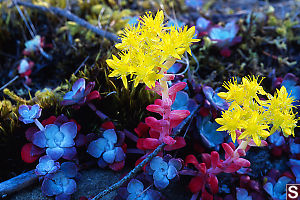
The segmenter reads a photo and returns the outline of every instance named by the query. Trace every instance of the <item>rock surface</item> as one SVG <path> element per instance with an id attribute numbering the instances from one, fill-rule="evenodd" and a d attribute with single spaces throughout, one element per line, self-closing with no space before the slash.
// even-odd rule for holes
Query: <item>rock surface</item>
<path id="1" fill-rule="evenodd" d="M 98 168 L 93 169 L 80 171 L 79 179 L 77 182 L 77 191 L 72 195 L 72 199 L 77 200 L 82 196 L 91 197 L 95 195 L 101 191 L 105 189 L 110 185 L 118 181 L 121 176 L 122 172 L 115 172 L 111 170 L 105 170 Z M 47 197 L 41 192 L 41 184 L 37 184 L 29 188 L 23 190 L 6 198 L 12 200 L 51 200 L 55 198 Z M 112 192 L 103 198 L 103 200 L 113 199 L 117 192 Z"/>

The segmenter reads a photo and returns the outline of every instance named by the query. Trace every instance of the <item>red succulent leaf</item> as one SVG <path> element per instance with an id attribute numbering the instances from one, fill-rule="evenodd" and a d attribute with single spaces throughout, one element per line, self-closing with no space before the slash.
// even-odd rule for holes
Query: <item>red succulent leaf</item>
<path id="1" fill-rule="evenodd" d="M 21 154 L 22 160 L 27 163 L 32 163 L 36 161 L 39 157 L 39 155 L 33 155 L 31 152 L 33 145 L 32 143 L 28 143 L 26 144 L 22 147 Z"/>
<path id="2" fill-rule="evenodd" d="M 170 116 L 170 124 L 171 128 L 173 128 L 179 125 L 182 121 L 183 120 L 188 116 L 190 115 L 190 112 L 187 110 L 175 110 L 171 111 L 169 118 Z"/>
<path id="3" fill-rule="evenodd" d="M 168 145 L 172 145 L 176 143 L 176 140 L 172 138 L 173 137 L 166 135 L 168 136 L 163 137 L 163 142 L 167 144 Z"/>
<path id="4" fill-rule="evenodd" d="M 210 168 L 211 166 L 211 155 L 207 153 L 203 153 L 202 155 L 201 153 L 202 160 L 205 164 L 207 168 Z"/>
<path id="5" fill-rule="evenodd" d="M 89 101 L 96 99 L 101 99 L 101 96 L 98 91 L 95 90 L 91 92 L 86 96 L 86 100 Z"/>
<path id="6" fill-rule="evenodd" d="M 142 137 L 146 137 L 148 132 L 149 132 L 150 127 L 146 124 L 144 122 L 140 122 L 136 128 L 135 127 L 134 131 L 140 138 Z"/>
<path id="7" fill-rule="evenodd" d="M 165 81 L 169 81 L 174 80 L 175 76 L 174 74 L 167 74 L 165 73 L 163 78 L 161 80 Z"/>
<path id="8" fill-rule="evenodd" d="M 250 167 L 251 163 L 247 160 L 243 158 L 238 158 L 234 160 L 234 163 L 240 166 L 241 167 Z"/>
<path id="9" fill-rule="evenodd" d="M 230 158 L 234 157 L 234 151 L 230 145 L 226 143 L 222 143 L 222 146 L 226 154 L 225 155 L 225 159 L 227 159 L 228 157 L 232 157 Z"/>
<path id="10" fill-rule="evenodd" d="M 152 117 L 148 117 L 146 118 L 145 119 L 145 123 L 152 128 L 159 131 L 163 128 L 161 127 L 168 127 L 169 123 L 169 121 L 161 119 L 162 120 L 157 120 L 156 118 Z"/>
<path id="11" fill-rule="evenodd" d="M 235 146 L 233 142 L 229 142 L 231 143 L 228 143 L 230 147 L 234 150 L 235 150 Z"/>
<path id="12" fill-rule="evenodd" d="M 157 113 L 161 115 L 162 116 L 163 116 L 164 110 L 160 105 L 156 105 L 152 104 L 150 106 L 149 104 L 146 108 L 148 111 Z"/>
<path id="13" fill-rule="evenodd" d="M 151 138 L 156 138 L 157 140 L 160 136 L 160 132 L 156 130 L 152 129 L 150 129 L 149 134 Z"/>
<path id="14" fill-rule="evenodd" d="M 157 105 L 161 106 L 162 104 L 162 99 L 156 99 L 154 102 L 155 105 Z"/>
<path id="15" fill-rule="evenodd" d="M 175 100 L 177 92 L 185 88 L 187 84 L 187 83 L 183 82 L 180 82 L 175 84 L 169 88 L 169 96 L 173 103 Z"/>
<path id="16" fill-rule="evenodd" d="M 218 180 L 216 176 L 215 175 L 211 175 L 209 176 L 207 181 L 210 186 L 210 188 L 213 194 L 219 193 L 218 192 L 219 187 L 218 184 Z"/>
<path id="17" fill-rule="evenodd" d="M 201 200 L 213 200 L 213 195 L 212 195 L 206 191 L 206 190 L 205 188 L 202 192 L 201 198 L 203 199 Z"/>
<path id="18" fill-rule="evenodd" d="M 56 120 L 57 118 L 54 116 L 50 116 L 49 118 L 44 120 L 41 122 L 43 126 L 45 126 L 49 124 L 53 124 Z"/>
<path id="19" fill-rule="evenodd" d="M 30 75 L 32 72 L 32 70 L 30 69 L 25 72 L 21 74 L 20 73 L 20 77 L 26 77 L 30 76 Z"/>
<path id="20" fill-rule="evenodd" d="M 136 128 L 134 130 L 137 135 L 141 138 L 142 137 L 146 137 L 150 127 L 146 124 L 142 122 L 140 122 Z M 152 135 L 151 137 L 153 138 Z"/>
<path id="21" fill-rule="evenodd" d="M 207 170 L 206 172 L 207 168 L 205 163 L 201 163 L 196 166 L 196 167 L 202 174 L 206 174 Z"/>
<path id="22" fill-rule="evenodd" d="M 123 168 L 125 164 L 125 160 L 118 162 L 114 162 L 114 163 L 109 165 L 110 168 L 115 171 L 119 171 L 119 170 L 123 169 Z"/>
<path id="23" fill-rule="evenodd" d="M 147 86 L 144 88 L 147 90 L 151 90 L 155 92 L 161 96 L 162 96 L 162 92 L 160 91 L 162 91 L 162 87 L 161 87 L 159 82 L 157 80 L 155 83 L 155 87 L 150 88 Z"/>
<path id="24" fill-rule="evenodd" d="M 174 139 L 176 140 L 175 144 L 169 145 L 167 145 L 164 149 L 164 150 L 169 151 L 170 151 L 182 148 L 186 145 L 186 143 L 183 137 L 175 137 Z"/>
<path id="25" fill-rule="evenodd" d="M 153 138 L 139 138 L 137 142 L 137 148 L 142 149 L 140 150 L 145 150 L 154 149 L 162 143 L 157 139 Z"/>
<path id="26" fill-rule="evenodd" d="M 101 128 L 108 130 L 109 129 L 115 129 L 116 128 L 112 121 L 109 121 L 102 123 Z"/>
<path id="27" fill-rule="evenodd" d="M 246 154 L 245 150 L 241 149 L 238 149 L 237 152 L 239 155 L 239 156 L 243 157 L 241 156 L 246 156 Z"/>
<path id="28" fill-rule="evenodd" d="M 189 183 L 188 187 L 192 193 L 196 193 L 202 190 L 203 184 L 204 186 L 204 181 L 203 177 L 197 176 L 195 177 L 193 177 Z"/>
<path id="29" fill-rule="evenodd" d="M 224 169 L 223 169 L 225 173 L 232 173 L 238 171 L 241 167 L 238 165 L 234 163 L 232 163 L 228 166 L 224 167 Z"/>
<path id="30" fill-rule="evenodd" d="M 191 155 L 187 155 L 185 159 L 185 163 L 186 165 L 189 164 L 193 164 L 195 166 L 199 164 L 199 163 L 197 159 L 194 155 L 190 154 Z"/>
<path id="31" fill-rule="evenodd" d="M 218 165 L 220 160 L 219 157 L 219 153 L 215 151 L 212 151 L 211 154 L 211 160 L 212 168 L 216 168 Z"/>

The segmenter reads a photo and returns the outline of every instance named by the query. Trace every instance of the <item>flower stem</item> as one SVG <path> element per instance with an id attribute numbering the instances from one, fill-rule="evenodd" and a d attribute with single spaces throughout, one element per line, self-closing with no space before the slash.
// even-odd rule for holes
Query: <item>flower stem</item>
<path id="1" fill-rule="evenodd" d="M 126 150 L 126 153 L 137 154 L 145 154 L 145 151 L 138 149 L 134 148 L 130 148 Z"/>
<path id="2" fill-rule="evenodd" d="M 89 102 L 89 103 L 86 104 L 104 121 L 108 119 L 109 119 L 109 117 L 96 108 L 95 105 Z"/>
<path id="3" fill-rule="evenodd" d="M 137 142 L 139 138 L 131 132 L 125 129 L 122 131 L 125 133 L 126 137 L 127 137 L 132 140 L 132 141 Z"/>
<path id="4" fill-rule="evenodd" d="M 140 163 L 126 175 L 119 181 L 109 187 L 103 191 L 97 194 L 92 200 L 97 200 L 103 197 L 109 193 L 117 189 L 123 185 L 126 182 L 132 178 L 149 162 L 161 151 L 166 144 L 164 143 L 162 143 L 150 154 Z M 185 126 L 189 121 L 193 119 L 194 115 L 199 111 L 200 107 L 201 106 L 197 106 L 193 111 L 179 126 L 179 127 L 174 134 L 174 137 L 182 131 Z"/>
<path id="5" fill-rule="evenodd" d="M 37 127 L 42 131 L 46 130 L 45 129 L 44 126 L 40 123 L 38 119 L 34 119 L 36 120 L 34 121 Z"/>
<path id="6" fill-rule="evenodd" d="M 236 152 L 240 149 L 244 150 L 248 147 L 247 146 L 251 140 L 251 138 L 249 138 L 245 141 L 243 140 L 239 145 L 237 149 L 234 151 Z"/>

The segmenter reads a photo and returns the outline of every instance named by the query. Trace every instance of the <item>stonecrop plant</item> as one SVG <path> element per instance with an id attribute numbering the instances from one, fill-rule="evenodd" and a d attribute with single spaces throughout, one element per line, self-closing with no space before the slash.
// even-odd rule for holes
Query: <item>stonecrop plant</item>
<path id="1" fill-rule="evenodd" d="M 193 42 L 197 42 L 199 39 L 194 39 L 195 29 L 194 27 L 188 28 L 186 25 L 184 28 L 166 27 L 164 23 L 164 16 L 163 11 L 158 11 L 155 17 L 153 17 L 151 12 L 146 13 L 146 15 L 142 16 L 137 25 L 129 28 L 125 28 L 121 36 L 122 42 L 114 46 L 120 50 L 118 57 L 113 55 L 111 60 L 109 58 L 106 62 L 113 70 L 109 77 L 121 77 L 123 83 L 126 88 L 128 87 L 127 74 L 133 76 L 134 86 L 136 86 L 141 82 L 145 83 L 150 88 L 155 86 L 156 80 L 164 78 L 164 73 L 174 64 L 177 59 L 181 59 L 181 57 L 186 51 L 191 54 L 190 46 Z"/>
<path id="2" fill-rule="evenodd" d="M 221 92 L 217 94 L 230 103 L 229 109 L 223 112 L 221 118 L 217 118 L 216 122 L 222 125 L 217 131 L 227 131 L 231 136 L 233 143 L 236 139 L 237 133 L 241 133 L 237 138 L 245 140 L 252 139 L 258 147 L 261 145 L 261 140 L 265 139 L 276 131 L 282 131 L 285 136 L 294 135 L 294 129 L 297 125 L 298 118 L 295 117 L 297 113 L 293 112 L 294 105 L 293 107 L 294 98 L 289 95 L 285 87 L 283 86 L 275 92 L 274 96 L 264 91 L 263 87 L 260 84 L 262 80 L 258 81 L 259 77 L 251 76 L 242 78 L 240 85 L 235 78 L 222 85 L 229 91 L 227 92 Z"/>

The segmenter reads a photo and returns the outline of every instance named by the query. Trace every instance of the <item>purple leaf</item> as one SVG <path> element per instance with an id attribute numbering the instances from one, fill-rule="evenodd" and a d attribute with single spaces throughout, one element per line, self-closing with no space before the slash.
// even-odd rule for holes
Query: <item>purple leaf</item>
<path id="1" fill-rule="evenodd" d="M 38 104 L 36 104 L 32 106 L 22 105 L 19 108 L 19 113 L 20 115 L 19 120 L 24 122 L 26 124 L 32 123 L 36 120 L 35 119 L 39 118 L 41 114 L 41 110 Z"/>
<path id="2" fill-rule="evenodd" d="M 99 158 L 97 163 L 99 167 L 104 168 L 109 164 L 105 162 L 101 156 L 100 158 Z"/>
<path id="3" fill-rule="evenodd" d="M 58 162 L 54 162 L 54 160 L 53 160 L 48 156 L 46 155 L 44 156 L 39 159 L 39 163 L 36 167 L 35 173 L 38 175 L 46 175 L 48 173 L 54 173 L 58 170 L 60 165 L 59 164 Z"/>
<path id="4" fill-rule="evenodd" d="M 177 171 L 181 169 L 182 167 L 182 163 L 177 159 L 172 158 L 171 160 L 170 158 L 169 164 L 168 162 L 169 166 L 174 166 Z"/>
<path id="5" fill-rule="evenodd" d="M 46 150 L 46 154 L 51 158 L 54 160 L 57 160 L 63 156 L 64 152 L 64 150 L 62 148 L 58 147 L 54 148 L 47 148 Z"/>
<path id="6" fill-rule="evenodd" d="M 188 103 L 189 97 L 187 93 L 183 91 L 178 91 L 175 100 L 172 106 L 171 105 L 173 111 L 174 110 L 187 110 L 188 108 Z"/>
<path id="7" fill-rule="evenodd" d="M 46 125 L 45 128 L 44 135 L 45 135 L 47 139 L 54 139 L 57 132 L 59 132 L 59 130 L 58 126 L 57 126 L 54 124 L 48 124 L 50 125 Z"/>
<path id="8" fill-rule="evenodd" d="M 127 189 L 128 192 L 132 194 L 137 194 L 137 195 L 143 192 L 144 188 L 143 183 L 140 181 L 136 179 L 132 179 L 128 184 Z"/>
<path id="9" fill-rule="evenodd" d="M 210 103 L 216 110 L 225 110 L 229 108 L 229 106 L 227 102 L 223 99 L 221 99 L 218 95 L 212 88 L 208 86 L 204 86 L 203 89 L 203 93 L 204 93 L 206 98 Z"/>
<path id="10" fill-rule="evenodd" d="M 162 158 L 158 156 L 154 157 L 150 163 L 150 167 L 154 170 L 158 170 L 163 169 L 167 170 L 168 166 L 169 165 L 165 162 L 164 162 Z"/>
<path id="11" fill-rule="evenodd" d="M 240 188 L 236 188 L 236 196 L 237 200 L 252 200 L 252 197 L 250 196 L 248 196 L 248 191 L 246 189 Z"/>
<path id="12" fill-rule="evenodd" d="M 52 196 L 57 195 L 63 192 L 63 188 L 59 185 L 56 184 L 53 180 L 49 179 L 45 179 L 42 184 L 42 191 L 48 196 Z"/>
<path id="13" fill-rule="evenodd" d="M 114 129 L 109 129 L 105 131 L 104 130 L 103 137 L 105 138 L 110 142 L 113 144 L 117 143 L 117 136 Z"/>
<path id="14" fill-rule="evenodd" d="M 120 147 L 116 147 L 115 150 L 116 155 L 115 160 L 117 162 L 123 161 L 124 160 L 126 155 L 125 154 L 122 148 Z"/>
<path id="15" fill-rule="evenodd" d="M 85 80 L 82 78 L 79 79 L 74 83 L 72 87 L 72 91 L 76 92 L 75 93 L 81 88 L 85 89 Z"/>
<path id="16" fill-rule="evenodd" d="M 103 157 L 104 161 L 110 164 L 112 164 L 114 162 L 116 155 L 116 154 L 115 150 L 109 150 L 103 153 Z"/>
<path id="17" fill-rule="evenodd" d="M 91 142 L 88 147 L 87 152 L 91 155 L 96 158 L 99 158 L 101 156 L 105 149 L 105 147 L 107 144 L 107 140 L 103 138 L 100 138 L 96 140 Z"/>
<path id="18" fill-rule="evenodd" d="M 63 148 L 64 150 L 63 158 L 67 160 L 72 160 L 75 156 L 77 153 L 76 148 L 74 147 L 70 147 L 72 148 Z"/>
<path id="19" fill-rule="evenodd" d="M 62 162 L 61 169 L 64 173 L 66 177 L 70 178 L 74 178 L 77 174 L 77 172 L 78 170 L 76 165 L 72 162 L 64 162 L 63 164 Z"/>
<path id="20" fill-rule="evenodd" d="M 168 178 L 166 177 L 163 178 L 159 180 L 154 179 L 154 184 L 157 188 L 162 189 L 166 188 L 168 186 L 169 182 Z"/>
<path id="21" fill-rule="evenodd" d="M 64 193 L 68 195 L 69 195 L 73 194 L 76 190 L 76 184 L 75 180 L 71 179 L 68 179 L 67 185 L 66 183 L 63 188 L 64 188 Z"/>
<path id="22" fill-rule="evenodd" d="M 45 148 L 47 144 L 47 142 L 46 138 L 44 134 L 44 132 L 40 131 L 38 132 L 37 132 L 33 135 L 32 142 L 35 145 L 41 148 Z"/>
<path id="23" fill-rule="evenodd" d="M 174 176 L 175 178 L 178 173 L 176 168 L 172 165 L 170 165 L 168 169 L 167 179 L 168 178 L 170 180 L 174 178 Z"/>
<path id="24" fill-rule="evenodd" d="M 76 137 L 77 131 L 77 127 L 76 123 L 72 122 L 66 122 L 68 123 L 63 123 L 65 124 L 61 125 L 60 130 L 63 134 L 64 132 L 64 135 L 69 135 L 67 136 L 73 139 Z"/>

